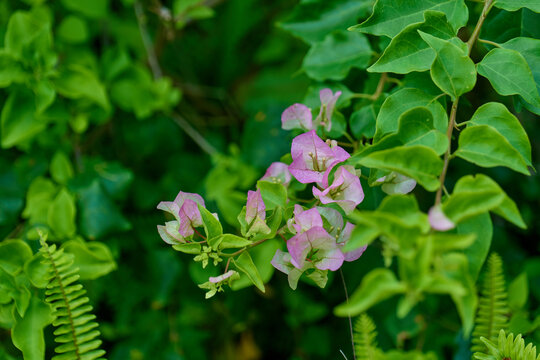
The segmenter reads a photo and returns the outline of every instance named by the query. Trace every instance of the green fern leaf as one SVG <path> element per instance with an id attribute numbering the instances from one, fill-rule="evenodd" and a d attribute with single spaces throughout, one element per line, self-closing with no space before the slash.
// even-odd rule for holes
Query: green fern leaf
<path id="1" fill-rule="evenodd" d="M 499 331 L 507 328 L 509 310 L 507 302 L 507 292 L 503 272 L 502 260 L 498 254 L 492 253 L 487 262 L 487 267 L 484 275 L 481 293 L 473 334 L 471 351 L 475 352 L 486 351 L 486 343 L 481 341 L 481 336 L 491 341 L 496 341 Z"/>
<path id="2" fill-rule="evenodd" d="M 536 348 L 531 342 L 525 346 L 525 342 L 520 333 L 514 338 L 513 334 L 506 335 L 504 330 L 500 330 L 497 342 L 497 344 L 483 337 L 480 338 L 488 350 L 484 352 L 476 352 L 473 357 L 478 360 L 540 360 L 540 354 L 536 355 Z"/>
<path id="3" fill-rule="evenodd" d="M 378 347 L 376 339 L 377 334 L 375 325 L 372 320 L 367 314 L 363 313 L 359 317 L 355 323 L 354 330 L 354 340 L 356 347 L 355 349 L 358 360 L 381 360 L 383 353 Z"/>
<path id="4" fill-rule="evenodd" d="M 89 304 L 89 298 L 85 296 L 86 292 L 82 285 L 78 283 L 79 277 L 79 269 L 73 266 L 73 256 L 64 252 L 63 249 L 57 249 L 56 245 L 48 245 L 45 238 L 41 237 L 41 251 L 49 265 L 47 289 L 45 293 L 47 302 L 52 306 L 55 319 L 53 326 L 57 327 L 54 332 L 55 340 L 58 345 L 54 350 L 58 355 L 54 356 L 51 360 L 104 360 L 105 351 L 99 348 L 102 342 L 99 338 L 98 322 L 93 321 L 96 317 L 91 312 L 93 307 Z"/>

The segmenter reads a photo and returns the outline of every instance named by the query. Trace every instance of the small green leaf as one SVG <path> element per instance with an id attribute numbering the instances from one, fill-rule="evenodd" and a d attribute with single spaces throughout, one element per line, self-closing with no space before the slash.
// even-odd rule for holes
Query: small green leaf
<path id="1" fill-rule="evenodd" d="M 54 155 L 51 161 L 50 168 L 51 177 L 58 183 L 64 185 L 66 184 L 68 180 L 72 178 L 74 173 L 73 168 L 70 161 L 66 155 L 61 151 L 57 151 Z"/>
<path id="2" fill-rule="evenodd" d="M 242 272 L 247 275 L 249 279 L 260 291 L 265 292 L 265 287 L 258 270 L 248 252 L 244 251 L 237 259 L 233 261 L 236 267 Z"/>
<path id="3" fill-rule="evenodd" d="M 54 199 L 49 209 L 48 218 L 48 224 L 53 230 L 56 235 L 62 238 L 67 238 L 72 236 L 75 234 L 76 230 L 75 220 L 76 212 L 75 202 L 73 197 L 64 187 Z"/>
<path id="4" fill-rule="evenodd" d="M 380 140 L 385 134 L 398 131 L 399 125 L 399 120 L 402 114 L 411 109 L 421 106 L 427 107 L 433 116 L 433 120 L 434 128 L 443 133 L 447 132 L 448 118 L 445 110 L 439 102 L 435 100 L 435 96 L 428 94 L 417 88 L 405 88 L 394 93 L 386 99 L 382 105 L 377 118 L 376 127 L 376 131 L 374 139 L 376 141 Z"/>
<path id="5" fill-rule="evenodd" d="M 201 253 L 201 244 L 197 243 L 185 243 L 183 244 L 177 244 L 173 245 L 173 249 L 188 254 L 197 255 Z"/>
<path id="6" fill-rule="evenodd" d="M 20 272 L 23 269 L 25 262 L 32 258 L 32 250 L 28 244 L 21 240 L 7 240 L 0 243 L 0 268 L 9 274 L 13 276 Z"/>
<path id="7" fill-rule="evenodd" d="M 218 219 L 204 207 L 199 204 L 198 203 L 198 207 L 201 214 L 202 220 L 206 235 L 207 240 L 213 239 L 223 234 L 223 229 L 221 224 Z"/>
<path id="8" fill-rule="evenodd" d="M 278 206 L 284 208 L 287 203 L 287 190 L 282 184 L 269 182 L 265 181 L 257 181 L 257 188 L 260 189 L 262 198 L 264 203 L 266 207 L 266 211 L 272 210 Z"/>
<path id="9" fill-rule="evenodd" d="M 464 0 L 422 1 L 394 0 L 378 0 L 374 6 L 372 14 L 366 21 L 349 29 L 375 35 L 384 35 L 393 38 L 409 25 L 423 21 L 423 15 L 428 10 L 440 11 L 445 14 L 456 33 L 458 29 L 466 25 L 468 18 L 468 10 Z"/>
<path id="10" fill-rule="evenodd" d="M 508 141 L 503 135 L 490 125 L 478 125 L 474 126 L 469 126 L 460 133 L 458 150 L 453 154 L 459 157 L 483 167 L 488 167 L 504 166 L 523 174 L 530 175 L 526 161 L 523 157 Z"/>
<path id="11" fill-rule="evenodd" d="M 524 57 L 518 52 L 513 50 L 502 48 L 495 48 L 488 53 L 477 66 L 478 73 L 488 79 L 495 90 L 501 95 L 519 95 L 527 102 L 536 107 L 540 107 L 540 97 L 530 68 Z M 507 70 L 512 68 L 512 72 Z"/>
<path id="12" fill-rule="evenodd" d="M 44 260 L 46 260 L 42 253 L 38 252 L 30 259 L 25 263 L 24 267 L 24 271 L 26 275 L 34 287 L 42 289 L 46 287 L 49 281 L 48 280 L 49 264 Z"/>
<path id="13" fill-rule="evenodd" d="M 443 166 L 443 162 L 435 152 L 435 151 L 425 146 L 418 145 L 412 146 L 401 146 L 386 150 L 375 152 L 359 160 L 358 164 L 371 168 L 383 169 L 397 172 L 414 179 L 428 191 L 434 191 L 438 189 L 439 185 L 438 177 L 442 171 Z"/>
<path id="14" fill-rule="evenodd" d="M 414 71 L 424 71 L 430 69 L 436 55 L 435 51 L 423 40 L 418 32 L 418 30 L 446 40 L 452 38 L 455 34 L 444 13 L 437 11 L 428 10 L 424 12 L 424 22 L 410 24 L 394 37 L 377 61 L 377 62 L 367 69 L 368 72 L 389 72 L 401 74 L 405 74 Z"/>
<path id="15" fill-rule="evenodd" d="M 433 80 L 437 86 L 454 100 L 463 94 L 472 90 L 476 82 L 476 69 L 474 64 L 466 52 L 459 46 L 450 40 L 443 40 L 422 31 L 418 31 L 423 40 L 436 52 L 436 56 L 431 67 L 430 73 Z M 458 38 L 453 38 L 457 41 L 461 42 Z"/>
<path id="16" fill-rule="evenodd" d="M 65 42 L 72 44 L 77 44 L 85 42 L 88 38 L 88 28 L 86 22 L 78 16 L 70 15 L 63 19 L 57 29 L 57 36 Z"/>
<path id="17" fill-rule="evenodd" d="M 516 11 L 522 8 L 527 8 L 537 13 L 540 13 L 540 2 L 537 0 L 495 0 L 493 6 L 511 12 Z"/>
<path id="18" fill-rule="evenodd" d="M 15 324 L 12 330 L 11 335 L 13 343 L 16 347 L 22 351 L 25 360 L 43 360 L 45 357 L 45 342 L 43 333 L 43 329 L 54 320 L 50 306 L 37 297 L 32 297 L 30 304 L 23 318 L 21 318 L 15 311 Z"/>
<path id="19" fill-rule="evenodd" d="M 31 224 L 46 223 L 48 218 L 49 208 L 57 193 L 57 187 L 49 178 L 37 177 L 31 183 L 26 195 L 26 206 L 22 214 L 23 218 L 28 218 Z"/>
<path id="20" fill-rule="evenodd" d="M 367 310 L 372 306 L 389 298 L 395 295 L 405 293 L 406 291 L 406 285 L 397 280 L 394 274 L 391 270 L 383 268 L 377 268 L 365 275 L 359 287 L 351 296 L 348 302 L 337 306 L 333 312 L 338 316 L 346 317 L 347 316 L 355 316 Z"/>
<path id="21" fill-rule="evenodd" d="M 476 238 L 475 242 L 469 247 L 463 251 L 467 258 L 469 275 L 473 282 L 476 282 L 481 269 L 487 257 L 491 245 L 493 233 L 493 226 L 489 214 L 483 213 L 470 218 L 457 225 L 457 234 L 474 234 Z"/>
<path id="22" fill-rule="evenodd" d="M 528 166 L 532 166 L 531 157 L 531 147 L 529 139 L 519 120 L 501 103 L 490 102 L 478 108 L 470 120 L 466 122 L 468 125 L 489 125 L 499 132 L 521 155 Z"/>
<path id="23" fill-rule="evenodd" d="M 328 34 L 322 42 L 313 44 L 304 59 L 302 67 L 306 72 L 308 76 L 318 81 L 329 80 L 340 80 L 344 79 L 353 67 L 362 69 L 366 68 L 369 63 L 372 52 L 368 40 L 363 34 L 347 32 L 348 31 L 340 30 Z"/>
<path id="24" fill-rule="evenodd" d="M 63 244 L 62 247 L 67 253 L 74 255 L 74 264 L 79 270 L 80 280 L 92 280 L 105 275 L 116 269 L 116 264 L 109 248 L 104 243 L 98 242 L 85 242 L 82 240 L 72 240 Z"/>
<path id="25" fill-rule="evenodd" d="M 106 17 L 108 12 L 108 0 L 94 0 L 87 2 L 83 2 L 76 0 L 62 0 L 62 3 L 67 9 L 78 12 L 84 15 L 89 18 L 93 18 L 93 19 Z"/>
<path id="26" fill-rule="evenodd" d="M 64 96 L 71 99 L 79 99 L 84 98 L 94 102 L 106 111 L 110 111 L 110 103 L 104 86 L 100 81 L 97 74 L 88 69 L 78 65 L 72 65 L 68 68 L 61 72 L 55 83 L 57 91 Z"/>
<path id="27" fill-rule="evenodd" d="M 224 234 L 221 236 L 221 240 L 219 245 L 219 249 L 243 248 L 252 244 L 252 241 L 232 234 Z"/>
<path id="28" fill-rule="evenodd" d="M 510 283 L 508 289 L 508 304 L 512 310 L 523 309 L 526 303 L 529 296 L 528 284 L 528 280 L 527 273 L 523 272 Z"/>

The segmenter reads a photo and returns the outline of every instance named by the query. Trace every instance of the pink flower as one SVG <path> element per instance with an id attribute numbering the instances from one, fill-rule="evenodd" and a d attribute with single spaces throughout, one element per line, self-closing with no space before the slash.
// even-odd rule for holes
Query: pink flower
<path id="1" fill-rule="evenodd" d="M 347 222 L 344 228 L 341 232 L 338 238 L 337 243 L 341 250 L 345 246 L 350 239 L 353 229 L 354 231 L 355 225 L 351 224 L 352 223 Z M 367 247 L 367 245 L 354 250 L 348 252 L 344 252 L 344 260 L 348 262 L 354 261 L 358 259 L 363 254 Z"/>
<path id="2" fill-rule="evenodd" d="M 216 277 L 209 277 L 209 282 L 212 283 L 219 283 L 224 281 L 232 277 L 233 275 L 238 274 L 237 272 L 233 270 L 230 270 L 225 273 Z"/>
<path id="3" fill-rule="evenodd" d="M 180 243 L 185 242 L 185 238 L 191 237 L 194 233 L 194 228 L 202 226 L 202 218 L 197 205 L 205 206 L 204 201 L 200 195 L 191 193 L 185 193 L 180 191 L 173 202 L 168 202 L 164 201 L 159 203 L 157 207 L 159 209 L 170 213 L 175 217 L 176 221 L 168 222 L 165 227 L 158 225 L 158 231 L 163 240 L 170 244 Z"/>
<path id="4" fill-rule="evenodd" d="M 323 222 L 321 216 L 316 207 L 305 211 L 300 205 L 296 204 L 294 208 L 294 218 L 288 220 L 287 224 L 289 231 L 294 234 L 298 234 L 308 230 L 314 227 L 323 227 Z"/>
<path id="5" fill-rule="evenodd" d="M 290 172 L 300 183 L 308 183 L 315 182 L 323 184 L 326 188 L 329 173 L 335 165 L 349 158 L 349 154 L 335 143 L 330 141 L 325 142 L 317 136 L 315 129 L 294 138 L 292 142 L 291 152 L 293 161 L 289 167 Z"/>
<path id="6" fill-rule="evenodd" d="M 246 235 L 247 236 L 257 233 L 264 233 L 266 234 L 271 232 L 271 229 L 267 225 L 265 221 L 266 214 L 265 210 L 266 208 L 261 196 L 260 188 L 255 191 L 248 191 L 248 196 L 246 205 L 246 209 L 245 220 L 249 230 Z"/>
<path id="7" fill-rule="evenodd" d="M 428 217 L 431 227 L 436 230 L 441 231 L 446 231 L 454 228 L 455 224 L 444 214 L 441 208 L 440 204 L 435 206 L 431 207 L 428 213 Z"/>
<path id="8" fill-rule="evenodd" d="M 264 175 L 260 180 L 283 184 L 284 186 L 288 186 L 291 180 L 291 175 L 288 168 L 287 164 L 280 162 L 273 162 L 269 167 Z"/>
<path id="9" fill-rule="evenodd" d="M 311 263 L 318 269 L 335 271 L 340 268 L 344 260 L 344 256 L 336 243 L 336 239 L 329 235 L 323 227 L 313 227 L 312 228 L 295 236 L 288 240 L 287 245 L 288 250 L 291 256 L 291 263 L 298 269 L 303 269 L 307 261 Z"/>
<path id="10" fill-rule="evenodd" d="M 320 91 L 320 95 L 321 105 L 320 111 L 315 121 L 316 126 L 320 125 L 324 127 L 327 132 L 331 130 L 332 124 L 331 120 L 337 100 L 342 93 L 341 91 L 338 91 L 334 94 L 331 89 L 325 88 Z"/>
<path id="11" fill-rule="evenodd" d="M 364 194 L 358 176 L 356 176 L 354 167 L 350 166 L 340 166 L 336 172 L 333 183 L 323 191 L 313 186 L 313 195 L 317 198 L 324 204 L 333 203 L 337 203 L 347 214 L 353 211 L 356 207 L 364 198 Z"/>
<path id="12" fill-rule="evenodd" d="M 304 271 L 308 269 L 314 267 L 307 261 L 303 269 L 297 269 L 291 262 L 291 255 L 287 252 L 278 249 L 275 254 L 272 260 L 271 259 L 271 264 L 278 270 L 288 275 L 288 281 L 290 286 L 294 291 L 297 287 L 297 284 L 299 279 Z"/>
<path id="13" fill-rule="evenodd" d="M 312 119 L 312 114 L 310 109 L 306 106 L 302 104 L 296 103 L 287 108 L 282 114 L 281 118 L 282 124 L 282 128 L 286 130 L 297 129 L 310 130 L 313 128 Z"/>

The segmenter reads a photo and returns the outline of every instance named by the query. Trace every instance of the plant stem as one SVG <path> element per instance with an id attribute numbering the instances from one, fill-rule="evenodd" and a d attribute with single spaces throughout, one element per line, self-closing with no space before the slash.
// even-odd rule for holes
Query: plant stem
<path id="1" fill-rule="evenodd" d="M 479 38 L 478 40 L 479 42 L 488 44 L 498 48 L 502 47 L 497 43 L 489 40 L 481 39 Z"/>
<path id="2" fill-rule="evenodd" d="M 486 18 L 489 11 L 490 11 L 493 0 L 485 0 L 483 9 L 481 14 L 476 25 L 470 38 L 467 43 L 469 56 L 470 54 L 473 46 L 476 41 L 477 40 L 480 33 L 481 28 Z"/>
<path id="3" fill-rule="evenodd" d="M 225 257 L 229 257 L 231 258 L 241 254 L 245 251 L 261 244 L 270 239 L 267 239 L 269 238 L 265 239 L 262 239 L 256 242 L 251 244 L 248 246 L 233 253 L 229 254 L 220 252 L 219 255 L 220 256 Z"/>
<path id="4" fill-rule="evenodd" d="M 455 122 L 458 104 L 459 98 L 458 96 L 454 102 L 453 102 L 450 115 L 449 122 L 447 130 L 448 146 L 447 151 L 445 152 L 443 169 L 440 178 L 440 185 L 438 191 L 437 189 L 435 205 L 439 205 L 441 201 L 443 186 L 444 188 L 444 183 L 448 167 L 451 148 L 451 140 Z"/>
<path id="5" fill-rule="evenodd" d="M 353 359 L 356 360 L 355 346 L 354 342 L 354 338 L 352 320 L 350 314 L 348 314 L 348 318 L 350 334 L 352 347 L 353 355 Z M 339 270 L 343 286 L 347 305 L 349 302 L 348 292 L 347 289 L 346 284 L 343 273 L 341 267 Z"/>
<path id="6" fill-rule="evenodd" d="M 376 101 L 381 95 L 384 89 L 384 86 L 388 79 L 387 73 L 382 73 L 382 74 L 377 85 L 377 87 L 374 93 L 372 94 L 357 93 L 350 96 L 353 98 L 363 98 L 368 99 L 372 101 Z"/>

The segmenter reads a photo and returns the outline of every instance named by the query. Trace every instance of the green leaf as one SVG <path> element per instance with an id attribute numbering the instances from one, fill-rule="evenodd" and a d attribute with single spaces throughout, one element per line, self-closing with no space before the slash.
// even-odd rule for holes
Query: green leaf
<path id="1" fill-rule="evenodd" d="M 522 8 L 527 8 L 537 13 L 540 13 L 540 2 L 537 0 L 495 0 L 493 6 L 511 12 L 516 11 Z"/>
<path id="2" fill-rule="evenodd" d="M 459 96 L 472 90 L 476 82 L 476 69 L 474 64 L 468 55 L 462 48 L 451 41 L 441 39 L 421 31 L 418 31 L 423 40 L 436 52 L 436 56 L 431 66 L 430 74 L 435 84 L 455 101 Z M 457 41 L 461 42 L 458 38 L 453 38 Z"/>
<path id="3" fill-rule="evenodd" d="M 281 244 L 281 240 L 273 239 L 265 242 L 249 250 L 250 255 L 259 273 L 263 283 L 267 283 L 271 278 L 274 272 L 275 268 L 272 266 L 271 261 L 276 252 L 276 250 L 280 248 Z M 251 285 L 251 281 L 247 276 L 242 274 L 240 279 L 236 280 L 230 284 L 231 288 L 236 291 Z"/>
<path id="4" fill-rule="evenodd" d="M 280 207 L 285 208 L 287 201 L 287 190 L 282 184 L 265 181 L 257 181 L 257 188 L 260 189 L 261 195 L 267 211 L 275 209 L 276 207 Z"/>
<path id="5" fill-rule="evenodd" d="M 527 62 L 531 70 L 537 86 L 537 89 L 540 85 L 540 40 L 532 38 L 524 37 L 518 37 L 511 40 L 500 45 L 501 47 L 519 52 L 523 56 Z"/>
<path id="6" fill-rule="evenodd" d="M 531 157 L 531 147 L 529 139 L 519 120 L 501 103 L 490 102 L 477 109 L 470 120 L 466 122 L 467 126 L 474 125 L 488 125 L 498 131 L 520 154 L 523 160 L 528 166 L 532 166 Z"/>
<path id="7" fill-rule="evenodd" d="M 42 289 L 46 287 L 49 281 L 48 280 L 49 265 L 41 252 L 38 252 L 30 259 L 25 263 L 24 267 L 24 271 L 26 275 L 34 287 Z"/>
<path id="8" fill-rule="evenodd" d="M 7 273 L 13 276 L 20 272 L 23 268 L 26 261 L 32 258 L 32 250 L 28 244 L 21 240 L 7 240 L 0 243 L 0 268 L 2 269 Z"/>
<path id="9" fill-rule="evenodd" d="M 37 56 L 44 55 L 47 50 L 49 50 L 52 44 L 52 38 L 50 28 L 50 18 L 48 13 L 41 8 L 37 7 L 29 11 L 16 11 L 10 16 L 5 35 L 5 48 L 10 54 L 23 61 L 31 61 L 24 56 Z"/>
<path id="10" fill-rule="evenodd" d="M 201 253 L 201 244 L 197 243 L 186 243 L 182 244 L 177 244 L 173 245 L 173 248 L 178 251 L 188 254 L 197 255 Z"/>
<path id="11" fill-rule="evenodd" d="M 249 240 L 232 234 L 224 234 L 220 237 L 221 239 L 219 245 L 219 249 L 243 248 L 252 244 L 252 241 Z"/>
<path id="12" fill-rule="evenodd" d="M 385 300 L 395 295 L 405 293 L 406 291 L 406 285 L 396 279 L 395 275 L 391 270 L 383 268 L 377 268 L 365 275 L 360 285 L 351 296 L 348 302 L 337 306 L 334 310 L 335 315 L 344 317 L 349 316 L 355 316 L 367 310 L 372 306 Z"/>
<path id="13" fill-rule="evenodd" d="M 213 239 L 223 234 L 223 229 L 221 224 L 217 218 L 204 207 L 199 204 L 198 203 L 198 207 L 201 214 L 202 220 L 206 235 L 207 240 Z"/>
<path id="14" fill-rule="evenodd" d="M 79 99 L 83 98 L 91 101 L 102 107 L 106 111 L 110 110 L 110 105 L 104 85 L 100 81 L 96 73 L 79 65 L 72 65 L 65 70 L 61 72 L 58 78 L 55 82 L 56 88 L 59 93 L 64 96 L 71 99 Z"/>
<path id="15" fill-rule="evenodd" d="M 398 131 L 399 125 L 399 118 L 406 111 L 419 106 L 425 106 L 430 110 L 433 116 L 433 120 L 434 128 L 445 134 L 448 124 L 448 118 L 445 110 L 439 102 L 435 100 L 435 96 L 426 93 L 419 89 L 413 88 L 405 88 L 394 93 L 385 100 L 377 116 L 376 131 L 374 140 L 377 141 L 382 138 L 385 134 Z"/>
<path id="16" fill-rule="evenodd" d="M 43 119 L 38 118 L 35 113 L 36 110 L 34 97 L 31 93 L 25 90 L 15 90 L 10 93 L 2 109 L 0 121 L 1 129 L 1 144 L 3 148 L 9 148 L 13 146 L 18 145 L 32 138 L 43 131 L 47 127 L 47 122 Z"/>
<path id="17" fill-rule="evenodd" d="M 439 131 L 434 129 L 433 116 L 429 109 L 425 107 L 417 107 L 404 112 L 399 119 L 399 129 L 397 135 L 398 139 L 405 145 L 409 146 L 418 145 L 423 145 L 433 149 L 438 155 L 442 155 L 447 149 L 449 144 L 447 136 Z"/>
<path id="18" fill-rule="evenodd" d="M 358 163 L 367 167 L 394 171 L 414 179 L 428 191 L 436 191 L 439 187 L 439 182 L 438 177 L 442 171 L 443 166 L 443 162 L 435 152 L 435 151 L 425 146 L 418 145 L 412 146 L 401 146 L 386 150 L 375 152 L 359 160 Z"/>
<path id="19" fill-rule="evenodd" d="M 410 24 L 394 37 L 381 56 L 372 66 L 367 69 L 368 72 L 389 72 L 401 74 L 405 74 L 414 71 L 424 71 L 429 69 L 435 58 L 436 54 L 421 37 L 418 30 L 432 35 L 442 39 L 451 39 L 455 34 L 455 32 L 447 21 L 445 13 L 437 11 L 427 10 L 424 14 L 424 22 Z"/>
<path id="20" fill-rule="evenodd" d="M 353 231 L 349 240 L 343 248 L 344 251 L 349 252 L 370 244 L 372 242 L 380 235 L 380 231 L 376 228 L 362 224 L 364 226 L 356 226 Z"/>
<path id="21" fill-rule="evenodd" d="M 515 204 L 506 194 L 495 181 L 483 174 L 477 174 L 476 176 L 468 175 L 459 179 L 454 188 L 453 192 L 444 202 L 442 206 L 443 211 L 454 223 L 458 223 L 466 219 L 489 211 L 493 211 L 521 228 L 527 228 Z"/>
<path id="22" fill-rule="evenodd" d="M 454 155 L 483 167 L 488 167 L 504 166 L 523 174 L 530 175 L 526 161 L 523 157 L 508 141 L 503 135 L 490 125 L 477 125 L 473 126 L 469 126 L 459 135 L 458 148 Z"/>
<path id="23" fill-rule="evenodd" d="M 352 133 L 357 139 L 368 138 L 372 138 L 375 133 L 376 123 L 376 119 L 378 111 L 380 107 L 373 104 L 365 106 L 356 111 L 352 113 L 350 118 L 349 123 Z"/>
<path id="24" fill-rule="evenodd" d="M 50 206 L 48 216 L 48 224 L 53 230 L 55 234 L 61 238 L 67 238 L 73 236 L 76 231 L 75 219 L 76 213 L 75 201 L 72 195 L 63 187 L 57 195 Z"/>
<path id="25" fill-rule="evenodd" d="M 375 35 L 384 35 L 393 38 L 409 25 L 423 21 L 423 15 L 426 10 L 431 10 L 443 12 L 454 29 L 454 34 L 456 34 L 458 29 L 466 25 L 468 18 L 468 10 L 464 0 L 444 0 L 440 1 L 434 0 L 419 1 L 397 0 L 378 0 L 375 4 L 372 15 L 367 20 L 360 24 L 350 28 L 350 30 L 354 30 Z"/>
<path id="26" fill-rule="evenodd" d="M 72 178 L 74 173 L 73 168 L 70 161 L 66 155 L 61 151 L 57 151 L 54 155 L 51 161 L 50 168 L 51 177 L 58 183 L 64 185 L 66 184 L 68 180 Z"/>
<path id="27" fill-rule="evenodd" d="M 72 240 L 63 244 L 62 247 L 67 253 L 74 255 L 74 264 L 79 270 L 80 280 L 92 280 L 105 275 L 116 269 L 117 267 L 110 249 L 104 243 L 98 242 L 85 242 L 81 239 L 79 240 Z"/>
<path id="28" fill-rule="evenodd" d="M 26 206 L 22 214 L 23 218 L 28 218 L 31 224 L 43 223 L 47 223 L 49 208 L 57 193 L 57 186 L 49 179 L 41 177 L 37 177 L 31 183 L 26 195 Z"/>
<path id="29" fill-rule="evenodd" d="M 367 38 L 362 34 L 348 32 L 343 30 L 339 30 L 328 34 L 322 42 L 313 44 L 304 59 L 302 67 L 306 72 L 308 76 L 316 80 L 321 81 L 329 79 L 334 80 L 340 80 L 344 79 L 353 67 L 362 69 L 366 68 L 369 63 L 372 52 Z"/>
<path id="30" fill-rule="evenodd" d="M 540 97 L 530 68 L 524 57 L 518 52 L 513 50 L 501 48 L 495 48 L 488 53 L 477 66 L 478 73 L 488 79 L 495 90 L 501 95 L 519 95 L 527 102 L 536 107 L 540 107 Z M 507 70 L 512 68 L 512 72 Z"/>
<path id="31" fill-rule="evenodd" d="M 90 18 L 103 18 L 107 16 L 108 10 L 108 0 L 94 0 L 86 2 L 87 1 L 71 0 L 62 0 L 62 4 L 68 9 L 73 11 L 78 12 Z"/>
<path id="32" fill-rule="evenodd" d="M 464 221 L 457 225 L 457 234 L 473 234 L 476 236 L 476 240 L 471 246 L 464 250 L 467 260 L 470 278 L 475 282 L 486 259 L 491 245 L 493 233 L 493 226 L 489 214 L 483 213 Z"/>
<path id="33" fill-rule="evenodd" d="M 457 234 L 438 232 L 434 232 L 428 235 L 432 240 L 434 247 L 434 252 L 442 253 L 446 253 L 455 250 L 462 250 L 467 248 L 473 244 L 476 239 L 476 234 Z"/>
<path id="34" fill-rule="evenodd" d="M 64 18 L 60 24 L 57 29 L 57 36 L 65 42 L 72 44 L 77 44 L 85 42 L 88 38 L 88 28 L 86 22 L 78 16 L 70 15 Z"/>
<path id="35" fill-rule="evenodd" d="M 368 12 L 372 5 L 372 1 L 341 0 L 329 1 L 318 1 L 302 2 L 295 8 L 293 12 L 285 21 L 277 24 L 282 28 L 309 43 L 313 43 L 321 41 L 333 30 L 343 29 L 355 23 L 359 17 Z"/>
<path id="36" fill-rule="evenodd" d="M 523 272 L 510 283 L 508 289 L 508 304 L 512 310 L 523 309 L 527 301 L 529 295 L 528 284 L 528 280 L 527 273 Z"/>
<path id="37" fill-rule="evenodd" d="M 45 360 L 45 345 L 43 329 L 54 320 L 50 306 L 37 297 L 32 297 L 30 304 L 23 318 L 14 313 L 15 319 L 15 324 L 12 330 L 11 335 L 13 343 L 16 347 L 22 351 L 25 360 Z"/>
<path id="38" fill-rule="evenodd" d="M 258 270 L 248 252 L 244 251 L 237 259 L 233 261 L 236 267 L 242 272 L 247 275 L 249 279 L 261 292 L 265 293 L 265 287 Z"/>

